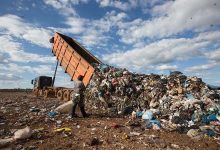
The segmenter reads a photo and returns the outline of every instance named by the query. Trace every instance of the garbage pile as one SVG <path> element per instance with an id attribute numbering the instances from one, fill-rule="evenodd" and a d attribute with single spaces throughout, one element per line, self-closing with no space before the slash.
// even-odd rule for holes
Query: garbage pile
<path id="1" fill-rule="evenodd" d="M 132 73 L 125 69 L 121 69 L 102 64 L 103 65 L 97 65 L 95 72 L 86 91 L 86 104 L 93 110 L 102 108 L 104 111 L 113 112 L 118 114 L 127 115 L 132 113 L 132 111 L 136 113 L 137 117 L 141 117 L 145 112 L 151 111 L 154 115 L 149 119 L 145 120 L 150 128 L 152 124 L 156 124 L 165 128 L 173 128 L 177 129 L 181 132 L 187 132 L 191 128 L 197 126 L 212 124 L 215 126 L 220 124 L 220 90 L 212 88 L 203 82 L 201 78 L 195 77 L 188 77 L 178 71 L 171 72 L 170 75 L 162 75 L 152 74 L 148 75 L 142 74 Z M 161 123 L 151 119 L 155 117 L 159 119 Z M 216 128 L 215 133 L 220 133 L 220 128 Z"/>

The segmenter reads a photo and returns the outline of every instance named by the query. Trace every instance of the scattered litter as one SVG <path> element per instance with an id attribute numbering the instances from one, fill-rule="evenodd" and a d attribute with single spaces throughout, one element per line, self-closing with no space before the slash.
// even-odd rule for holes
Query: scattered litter
<path id="1" fill-rule="evenodd" d="M 69 128 L 65 127 L 67 128 L 59 128 L 53 130 L 56 132 L 71 132 L 72 130 L 73 129 Z"/>
<path id="2" fill-rule="evenodd" d="M 48 116 L 51 118 L 53 118 L 59 113 L 55 112 L 51 111 L 53 112 L 48 112 Z"/>
<path id="3" fill-rule="evenodd" d="M 17 130 L 14 134 L 14 137 L 12 137 L 16 140 L 26 139 L 31 137 L 32 133 L 31 129 L 29 128 L 31 127 L 25 127 L 25 128 Z"/>

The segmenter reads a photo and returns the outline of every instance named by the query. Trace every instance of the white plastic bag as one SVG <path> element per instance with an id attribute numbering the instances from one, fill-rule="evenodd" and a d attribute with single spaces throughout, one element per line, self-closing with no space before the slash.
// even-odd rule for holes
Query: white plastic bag
<path id="1" fill-rule="evenodd" d="M 146 110 L 142 116 L 142 119 L 145 120 L 151 120 L 153 117 L 153 112 L 149 110 L 147 110 L 147 112 Z"/>
<path id="2" fill-rule="evenodd" d="M 13 137 L 15 140 L 26 139 L 30 137 L 31 137 L 32 133 L 30 127 L 28 127 L 18 130 L 14 133 L 14 137 Z"/>
<path id="3" fill-rule="evenodd" d="M 73 104 L 72 100 L 69 101 L 59 106 L 54 110 L 61 113 L 67 113 L 71 111 Z"/>

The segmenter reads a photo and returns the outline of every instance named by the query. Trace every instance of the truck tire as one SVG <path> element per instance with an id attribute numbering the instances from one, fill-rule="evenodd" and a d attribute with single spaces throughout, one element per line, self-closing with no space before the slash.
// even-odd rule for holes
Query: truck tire
<path id="1" fill-rule="evenodd" d="M 39 90 L 38 89 L 34 89 L 33 92 L 36 97 L 40 96 L 39 95 Z"/>
<path id="2" fill-rule="evenodd" d="M 63 94 L 63 100 L 65 101 L 69 101 L 70 99 L 70 91 L 69 90 L 65 90 L 65 92 Z"/>
<path id="3" fill-rule="evenodd" d="M 57 97 L 59 100 L 63 100 L 63 92 L 64 91 L 60 90 L 57 92 Z"/>
<path id="4" fill-rule="evenodd" d="M 39 96 L 44 96 L 44 90 L 39 90 Z"/>
<path id="5" fill-rule="evenodd" d="M 43 92 L 44 94 L 43 95 L 45 99 L 49 97 L 48 96 L 49 90 L 44 90 Z"/>

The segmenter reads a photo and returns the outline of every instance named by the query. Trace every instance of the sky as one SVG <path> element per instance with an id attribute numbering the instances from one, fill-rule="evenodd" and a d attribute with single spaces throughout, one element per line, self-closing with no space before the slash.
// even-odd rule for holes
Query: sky
<path id="1" fill-rule="evenodd" d="M 214 85 L 220 85 L 220 0 L 117 0 L 0 0 L 0 88 L 32 88 L 31 81 L 34 78 L 41 75 L 53 76 L 56 64 L 56 60 L 51 51 L 52 45 L 48 42 L 55 32 L 59 32 L 73 38 L 84 46 L 104 63 L 121 68 L 126 68 L 132 72 L 151 74 L 149 73 L 167 74 L 171 71 L 179 70 L 188 76 L 197 76 L 202 78 L 204 82 Z M 73 83 L 68 75 L 64 73 L 63 67 L 58 67 L 58 71 L 55 86 L 61 86 L 72 87 Z"/>

